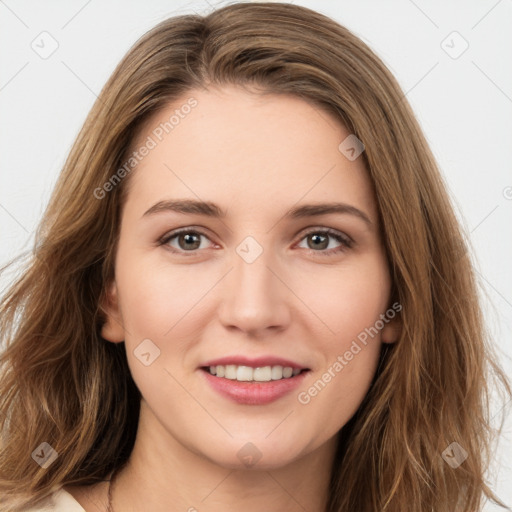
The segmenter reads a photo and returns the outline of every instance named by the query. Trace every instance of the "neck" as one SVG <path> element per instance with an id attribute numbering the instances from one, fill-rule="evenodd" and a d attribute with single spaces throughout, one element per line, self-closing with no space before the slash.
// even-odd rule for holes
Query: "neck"
<path id="1" fill-rule="evenodd" d="M 128 463 L 116 475 L 112 490 L 112 504 L 115 512 L 122 510 L 151 510 L 155 512 L 183 511 L 194 512 L 204 511 L 217 512 L 232 510 L 279 512 L 325 511 L 331 470 L 336 442 L 334 437 L 319 448 L 284 466 L 259 469 L 255 468 L 223 467 L 188 449 L 168 434 L 164 438 L 162 430 L 155 433 L 155 425 L 151 423 L 151 437 L 144 419 L 144 406 L 142 401 L 141 417 L 135 444 Z"/>

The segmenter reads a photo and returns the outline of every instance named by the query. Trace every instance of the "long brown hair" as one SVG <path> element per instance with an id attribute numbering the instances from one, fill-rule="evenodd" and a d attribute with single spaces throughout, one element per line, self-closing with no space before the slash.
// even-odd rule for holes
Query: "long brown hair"
<path id="1" fill-rule="evenodd" d="M 36 503 L 62 485 L 97 483 L 128 459 L 135 439 L 141 396 L 131 377 L 123 344 L 108 343 L 100 337 L 106 284 L 112 279 L 122 203 L 131 174 L 119 173 L 136 134 L 152 114 L 193 89 L 217 85 L 236 85 L 265 93 L 294 95 L 333 115 L 366 145 L 362 155 L 374 187 L 393 283 L 393 299 L 401 303 L 402 333 L 397 343 L 383 349 L 372 387 L 354 417 L 345 425 L 332 471 L 328 512 L 479 511 L 483 496 L 497 499 L 485 482 L 493 430 L 489 415 L 489 390 L 494 378 L 510 396 L 510 387 L 486 336 L 470 257 L 435 161 L 403 92 L 384 64 L 357 36 L 324 15 L 290 3 L 234 3 L 204 15 L 183 15 L 165 20 L 143 36 L 127 53 L 99 95 L 67 159 L 37 233 L 35 246 L 20 275 L 2 297 L 0 327 L 4 349 L 0 359 L 0 505 L 6 512 Z M 454 441 L 467 452 L 467 458 L 456 470 L 444 461 L 441 453 Z M 56 460 L 44 470 L 30 455 L 45 441 L 59 454 Z M 115 175 L 124 177 L 105 193 L 97 191 Z"/>

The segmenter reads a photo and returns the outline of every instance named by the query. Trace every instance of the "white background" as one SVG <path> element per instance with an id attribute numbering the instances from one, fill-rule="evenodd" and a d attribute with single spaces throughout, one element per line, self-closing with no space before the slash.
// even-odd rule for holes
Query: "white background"
<path id="1" fill-rule="evenodd" d="M 405 0 L 381 1 L 295 1 L 294 3 L 315 9 L 334 18 L 364 40 L 383 60 L 397 78 L 417 115 L 444 175 L 459 216 L 472 242 L 489 327 L 505 368 L 512 375 L 512 332 L 512 110 L 512 0 L 448 1 Z M 203 14 L 226 2 L 208 1 L 182 2 L 174 0 L 145 2 L 141 0 L 119 1 L 80 0 L 54 1 L 0 0 L 0 265 L 32 246 L 33 232 L 40 219 L 54 183 L 75 138 L 93 102 L 117 63 L 138 37 L 167 16 L 195 12 Z M 512 430 L 511 407 L 497 402 L 494 411 L 505 410 L 508 418 L 489 480 L 496 493 L 512 508 Z M 39 35 L 47 31 L 59 47 L 45 60 L 31 48 L 46 38 L 45 48 L 50 48 L 50 36 Z M 457 31 L 469 46 L 458 58 L 452 58 L 467 44 L 452 32 Z M 503 510 L 487 503 L 485 512 Z"/>

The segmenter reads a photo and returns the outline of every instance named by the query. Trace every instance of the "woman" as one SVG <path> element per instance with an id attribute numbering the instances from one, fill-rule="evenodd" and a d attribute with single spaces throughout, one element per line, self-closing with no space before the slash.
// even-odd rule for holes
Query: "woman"
<path id="1" fill-rule="evenodd" d="M 41 225 L 32 262 L 4 297 L 0 323 L 5 345 L 0 384 L 2 433 L 0 480 L 2 510 L 41 509 L 74 511 L 186 510 L 437 511 L 479 511 L 483 497 L 496 498 L 484 481 L 491 437 L 487 401 L 489 371 L 493 370 L 509 394 L 511 390 L 486 341 L 469 257 L 436 164 L 404 95 L 386 67 L 363 42 L 331 19 L 309 9 L 285 3 L 231 4 L 206 16 L 190 15 L 167 19 L 141 38 L 122 60 L 98 98 L 68 158 Z"/>

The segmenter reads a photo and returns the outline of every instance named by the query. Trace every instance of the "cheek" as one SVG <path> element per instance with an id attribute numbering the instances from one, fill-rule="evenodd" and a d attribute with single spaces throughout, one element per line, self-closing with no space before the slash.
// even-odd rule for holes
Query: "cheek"
<path id="1" fill-rule="evenodd" d="M 332 359 L 330 363 L 306 383 L 297 396 L 298 408 L 296 417 L 302 419 L 303 429 L 306 424 L 311 433 L 321 432 L 320 440 L 315 436 L 317 443 L 327 439 L 336 434 L 354 415 L 367 394 L 377 367 L 380 343 L 376 339 L 373 346 L 364 348 L 359 352 L 353 355 L 351 361 L 346 358 L 344 351 Z"/>
<path id="2" fill-rule="evenodd" d="M 355 338 L 366 328 L 374 325 L 380 314 L 384 312 L 388 304 L 390 288 L 390 281 L 387 266 L 383 258 L 379 255 L 369 255 L 336 267 L 324 267 L 308 273 L 304 272 L 296 284 L 297 295 L 302 298 L 305 305 L 313 312 L 327 334 L 321 337 L 325 342 L 327 347 L 337 346 L 337 350 L 343 349 L 343 345 Z"/>
<path id="3" fill-rule="evenodd" d="M 385 313 L 388 303 L 390 287 L 389 273 L 383 258 L 375 257 L 364 262 L 359 260 L 360 265 L 340 266 L 334 278 L 332 271 L 328 275 L 316 274 L 303 283 L 302 293 L 306 294 L 310 290 L 308 306 L 320 317 L 328 334 L 315 336 L 316 349 L 322 354 L 320 366 L 304 383 L 297 398 L 308 417 L 315 418 L 314 423 L 333 433 L 343 426 L 354 414 L 368 391 L 377 367 L 381 346 L 379 324 L 380 315 Z"/>
<path id="4" fill-rule="evenodd" d="M 128 362 L 132 376 L 143 396 L 151 399 L 152 409 L 164 411 L 171 405 L 177 410 L 186 406 L 186 397 L 182 394 L 173 376 L 181 382 L 188 351 L 199 337 L 196 332 L 201 330 L 201 298 L 206 295 L 214 281 L 211 274 L 204 273 L 205 280 L 200 279 L 197 271 L 191 266 L 177 266 L 164 265 L 160 262 L 137 257 L 135 251 L 126 257 L 120 252 L 116 273 L 121 303 L 121 310 L 126 333 L 125 342 Z"/>
<path id="5" fill-rule="evenodd" d="M 201 311 L 201 299 L 205 297 L 214 284 L 215 279 L 211 272 L 198 272 L 193 265 L 170 266 L 155 262 L 139 264 L 134 260 L 126 259 L 124 263 L 118 265 L 117 277 L 122 298 L 121 308 L 126 328 L 132 341 L 145 338 L 154 338 L 157 343 L 169 338 L 173 338 L 173 344 L 178 343 L 184 329 L 191 326 L 190 318 L 195 318 L 194 326 L 197 326 L 197 310 Z"/>

